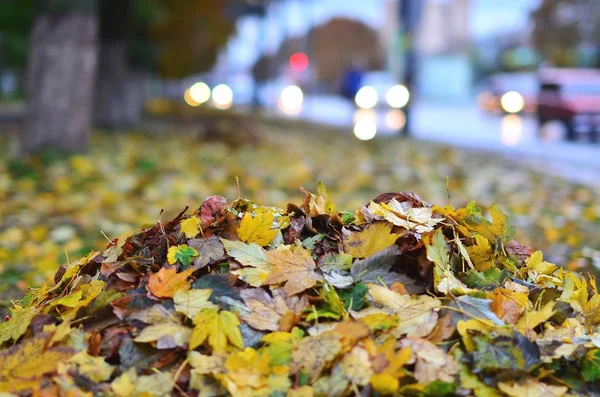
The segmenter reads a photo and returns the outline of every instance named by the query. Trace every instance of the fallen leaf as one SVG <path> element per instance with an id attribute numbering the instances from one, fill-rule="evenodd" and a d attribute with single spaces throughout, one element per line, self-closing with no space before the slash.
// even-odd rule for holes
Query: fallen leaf
<path id="1" fill-rule="evenodd" d="M 272 296 L 268 294 L 265 290 L 256 288 L 257 289 L 247 289 L 242 291 L 241 295 L 250 312 L 242 316 L 247 323 L 254 328 L 261 330 L 277 331 L 280 326 L 280 322 L 282 318 L 286 313 L 290 312 L 294 315 L 298 315 L 308 307 L 308 301 L 305 295 L 300 298 L 295 296 L 289 297 L 280 289 L 271 290 Z"/>
<path id="2" fill-rule="evenodd" d="M 186 238 L 189 239 L 193 238 L 199 234 L 201 230 L 201 219 L 194 215 L 184 219 L 180 223 L 180 228 L 181 232 L 185 234 Z"/>
<path id="3" fill-rule="evenodd" d="M 224 247 L 217 236 L 212 236 L 207 238 L 195 239 L 188 240 L 188 245 L 197 251 L 197 256 L 194 260 L 194 267 L 198 269 L 202 268 L 214 261 L 220 260 L 225 255 Z"/>
<path id="4" fill-rule="evenodd" d="M 559 386 L 549 385 L 528 377 L 521 381 L 513 383 L 505 382 L 498 382 L 498 388 L 511 397 L 561 397 L 568 391 L 568 387 L 564 386 Z"/>
<path id="5" fill-rule="evenodd" d="M 322 281 L 322 277 L 315 272 L 316 265 L 312 257 L 308 251 L 300 247 L 296 247 L 294 251 L 286 249 L 280 249 L 266 252 L 268 260 L 273 266 L 273 270 L 264 281 L 265 284 L 274 284 L 285 283 L 284 290 L 288 296 L 294 295 L 314 286 L 318 281 Z"/>
<path id="6" fill-rule="evenodd" d="M 347 239 L 344 240 L 345 252 L 351 255 L 355 258 L 364 258 L 372 255 L 394 244 L 399 235 L 391 233 L 392 224 L 385 222 L 377 222 L 369 225 L 361 232 L 352 232 Z"/>
<path id="7" fill-rule="evenodd" d="M 175 246 L 169 247 L 167 258 L 169 264 L 174 265 L 178 260 L 183 266 L 188 266 L 192 263 L 192 258 L 198 255 L 198 253 L 195 248 L 190 247 L 186 244 Z"/>
<path id="8" fill-rule="evenodd" d="M 313 381 L 317 379 L 326 364 L 335 358 L 340 351 L 342 346 L 338 335 L 330 333 L 323 333 L 316 336 L 309 336 L 301 340 L 294 349 L 292 356 L 293 365 L 297 368 L 306 370 Z"/>
<path id="9" fill-rule="evenodd" d="M 176 347 L 182 347 L 186 346 L 190 338 L 191 330 L 182 324 L 181 319 L 176 315 L 160 305 L 154 305 L 149 309 L 135 314 L 132 317 L 151 325 L 145 327 L 133 341 L 144 343 L 157 342 L 157 349 L 170 349 Z"/>
<path id="10" fill-rule="evenodd" d="M 248 212 L 245 213 L 237 230 L 238 237 L 243 241 L 247 243 L 255 243 L 261 246 L 266 246 L 274 239 L 278 232 L 278 230 L 273 228 L 274 216 L 272 212 L 264 210 L 265 211 L 258 211 L 254 217 Z"/>
<path id="11" fill-rule="evenodd" d="M 268 261 L 265 249 L 254 243 L 247 244 L 240 241 L 233 241 L 222 239 L 222 242 L 228 254 L 247 268 L 237 269 L 231 273 L 238 275 L 244 281 L 254 287 L 262 286 L 267 276 L 271 271 L 273 265 Z"/>
<path id="12" fill-rule="evenodd" d="M 62 362 L 70 358 L 74 353 L 72 349 L 65 347 L 47 348 L 47 337 L 50 335 L 40 334 L 37 337 L 25 340 L 21 343 L 6 350 L 0 351 L 0 388 L 0 392 L 16 392 L 36 387 L 40 383 L 42 376 L 55 372 L 60 362 Z"/>
<path id="13" fill-rule="evenodd" d="M 173 268 L 162 268 L 156 273 L 151 274 L 149 277 L 147 287 L 150 292 L 157 297 L 162 298 L 171 298 L 174 296 L 175 292 L 181 289 L 186 290 L 191 288 L 187 279 L 194 271 L 193 267 L 180 273 L 177 273 L 177 268 L 171 267 Z"/>
<path id="14" fill-rule="evenodd" d="M 193 320 L 200 311 L 207 308 L 213 308 L 217 307 L 208 299 L 211 295 L 212 291 L 211 289 L 190 289 L 192 290 L 179 289 L 174 294 L 173 299 L 175 306 L 175 310 L 183 314 L 188 318 Z"/>
<path id="15" fill-rule="evenodd" d="M 238 348 L 243 348 L 243 342 L 239 327 L 240 323 L 237 317 L 229 311 L 214 308 L 202 310 L 195 318 L 194 321 L 195 326 L 190 337 L 189 350 L 195 349 L 207 340 L 214 352 L 219 353 L 225 352 L 228 344 Z"/>

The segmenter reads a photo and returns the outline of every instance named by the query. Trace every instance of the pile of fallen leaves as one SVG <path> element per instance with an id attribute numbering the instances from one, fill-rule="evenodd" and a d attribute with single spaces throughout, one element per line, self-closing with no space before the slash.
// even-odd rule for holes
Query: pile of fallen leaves
<path id="1" fill-rule="evenodd" d="M 521 165 L 498 156 L 424 142 L 394 138 L 362 142 L 347 134 L 294 124 L 280 125 L 266 120 L 259 121 L 260 143 L 255 147 L 247 145 L 232 148 L 220 142 L 206 142 L 178 125 L 146 125 L 143 132 L 94 133 L 89 151 L 70 157 L 48 152 L 38 157 L 26 158 L 10 155 L 11 134 L 0 136 L 0 163 L 0 316 L 4 313 L 10 297 L 21 295 L 27 285 L 39 287 L 67 257 L 79 258 L 106 245 L 102 231 L 111 239 L 136 230 L 139 225 L 154 223 L 161 209 L 165 209 L 164 219 L 170 219 L 189 203 L 199 203 L 209 194 L 237 197 L 236 176 L 243 195 L 264 203 L 281 206 L 298 198 L 298 186 L 306 186 L 320 179 L 329 187 L 335 202 L 342 208 L 356 208 L 367 198 L 396 186 L 418 192 L 432 202 L 448 204 L 448 189 L 454 205 L 463 206 L 475 197 L 484 209 L 494 202 L 500 203 L 518 229 L 516 240 L 544 251 L 546 259 L 573 268 L 600 269 L 600 188 L 584 186 L 529 170 Z"/>
<path id="2" fill-rule="evenodd" d="M 380 195 L 353 212 L 337 212 L 323 184 L 314 193 L 306 192 L 301 207 L 289 203 L 286 210 L 262 206 L 241 198 L 228 205 L 223 196 L 209 196 L 198 209 L 113 240 L 105 250 L 92 253 L 59 269 L 54 278 L 13 305 L 10 316 L 0 327 L 0 392 L 4 395 L 209 396 L 333 396 L 356 395 L 453 396 L 540 396 L 589 395 L 600 393 L 600 299 L 593 276 L 585 277 L 544 261 L 541 253 L 515 242 L 506 215 L 495 206 L 490 207 L 491 221 L 472 203 L 463 208 L 429 206 L 413 193 L 389 193 Z"/>

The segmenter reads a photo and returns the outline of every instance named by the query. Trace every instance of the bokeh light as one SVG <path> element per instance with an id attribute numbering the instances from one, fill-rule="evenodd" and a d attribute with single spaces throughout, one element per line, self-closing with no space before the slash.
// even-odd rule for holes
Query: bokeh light
<path id="1" fill-rule="evenodd" d="M 503 110 L 509 113 L 517 113 L 523 110 L 525 104 L 524 99 L 522 95 L 515 91 L 509 91 L 502 95 L 501 100 L 501 105 Z"/>
<path id="2" fill-rule="evenodd" d="M 354 134 L 358 139 L 363 140 L 368 140 L 373 139 L 376 135 L 377 131 L 377 127 L 376 123 L 371 120 L 365 119 L 356 122 L 353 130 Z"/>
<path id="3" fill-rule="evenodd" d="M 220 109 L 227 109 L 232 106 L 233 100 L 233 91 L 228 85 L 224 84 L 220 84 L 213 88 L 212 93 L 212 99 L 215 106 Z"/>
<path id="4" fill-rule="evenodd" d="M 303 93 L 299 86 L 291 85 L 284 88 L 281 93 L 279 98 L 278 105 L 279 109 L 283 112 L 289 115 L 297 115 L 301 112 L 302 108 L 303 100 Z"/>
<path id="5" fill-rule="evenodd" d="M 389 105 L 394 108 L 400 108 L 404 107 L 408 103 L 410 96 L 408 89 L 402 85 L 395 85 L 389 89 L 386 95 L 386 100 Z"/>
<path id="6" fill-rule="evenodd" d="M 202 82 L 198 82 L 194 84 L 189 88 L 189 93 L 192 99 L 199 104 L 205 103 L 210 99 L 211 93 L 210 87 L 206 84 Z"/>
<path id="7" fill-rule="evenodd" d="M 520 144 L 523 136 L 523 126 L 521 116 L 513 114 L 508 114 L 510 115 L 506 115 L 502 118 L 501 129 L 501 139 L 504 145 L 509 146 L 516 146 Z"/>
<path id="8" fill-rule="evenodd" d="M 200 103 L 193 99 L 192 94 L 191 96 L 190 88 L 187 88 L 184 94 L 184 100 L 189 106 L 196 107 L 200 105 Z"/>
<path id="9" fill-rule="evenodd" d="M 307 69 L 309 65 L 309 60 L 307 55 L 301 52 L 296 52 L 290 56 L 289 63 L 290 67 L 293 71 L 300 72 L 301 72 Z"/>
<path id="10" fill-rule="evenodd" d="M 365 86 L 360 89 L 357 93 L 355 97 L 355 101 L 356 105 L 363 109 L 370 109 L 376 106 L 378 101 L 378 96 L 377 92 L 373 87 L 369 86 Z"/>
<path id="11" fill-rule="evenodd" d="M 386 125 L 391 129 L 397 131 L 401 130 L 405 126 L 406 122 L 406 118 L 405 113 L 401 110 L 397 109 L 393 109 L 388 111 L 385 116 Z"/>

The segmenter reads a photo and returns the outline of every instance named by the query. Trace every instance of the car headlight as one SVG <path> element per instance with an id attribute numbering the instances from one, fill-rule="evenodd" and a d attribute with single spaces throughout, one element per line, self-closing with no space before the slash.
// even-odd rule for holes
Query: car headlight
<path id="1" fill-rule="evenodd" d="M 212 99 L 215 106 L 220 109 L 228 109 L 232 105 L 233 99 L 233 91 L 228 85 L 224 84 L 220 84 L 213 88 L 212 93 Z"/>
<path id="2" fill-rule="evenodd" d="M 524 99 L 522 95 L 515 91 L 509 91 L 502 95 L 500 102 L 502 109 L 508 113 L 517 113 L 523 110 L 525 104 Z"/>
<path id="3" fill-rule="evenodd" d="M 278 105 L 281 111 L 287 114 L 293 115 L 297 115 L 301 111 L 303 102 L 303 92 L 299 87 L 294 85 L 290 85 L 283 89 L 279 98 Z"/>
<path id="4" fill-rule="evenodd" d="M 408 89 L 402 85 L 395 85 L 389 89 L 386 95 L 386 100 L 389 106 L 395 108 L 400 108 L 404 107 L 408 103 L 410 96 Z"/>
<path id="5" fill-rule="evenodd" d="M 369 86 L 365 86 L 360 89 L 355 96 L 355 101 L 356 105 L 363 109 L 368 109 L 372 108 L 376 106 L 378 101 L 378 96 L 377 92 L 373 87 Z"/>

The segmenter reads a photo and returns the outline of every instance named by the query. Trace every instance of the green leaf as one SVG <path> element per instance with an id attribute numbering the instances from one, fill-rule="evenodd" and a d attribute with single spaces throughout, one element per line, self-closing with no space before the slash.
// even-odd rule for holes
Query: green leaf
<path id="1" fill-rule="evenodd" d="M 581 364 L 581 373 L 584 379 L 589 382 L 600 380 L 600 349 L 595 349 L 589 351 L 585 356 Z"/>
<path id="2" fill-rule="evenodd" d="M 365 297 L 368 292 L 368 287 L 363 283 L 359 282 L 350 289 L 346 290 L 340 290 L 338 294 L 344 303 L 345 310 L 360 310 L 364 307 L 366 302 Z"/>
<path id="3" fill-rule="evenodd" d="M 522 353 L 515 344 L 511 337 L 501 336 L 493 339 L 486 335 L 475 335 L 471 337 L 477 346 L 473 353 L 474 369 L 480 371 L 494 372 L 500 370 L 522 370 L 526 369 L 525 360 Z"/>
<path id="4" fill-rule="evenodd" d="M 456 389 L 456 385 L 451 383 L 445 382 L 439 380 L 435 380 L 427 385 L 423 391 L 423 397 L 448 397 L 455 396 Z"/>

